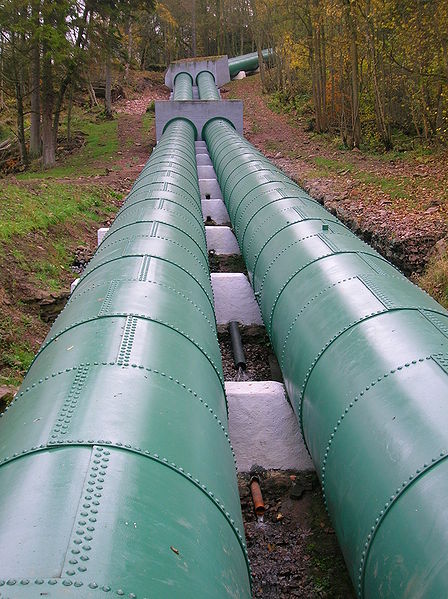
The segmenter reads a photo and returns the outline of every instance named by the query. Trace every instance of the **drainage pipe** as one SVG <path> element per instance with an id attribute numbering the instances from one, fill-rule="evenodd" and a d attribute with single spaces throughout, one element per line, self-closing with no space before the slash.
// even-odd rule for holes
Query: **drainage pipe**
<path id="1" fill-rule="evenodd" d="M 185 72 L 181 72 L 176 75 L 174 82 L 174 87 L 173 100 L 177 101 L 182 100 L 193 100 L 193 81 L 192 77 L 189 73 Z"/>
<path id="2" fill-rule="evenodd" d="M 183 119 L 170 123 L 110 229 L 87 268 L 63 312 L 58 317 L 29 370 L 15 400 L 0 419 L 0 595 L 22 599 L 44 595 L 54 599 L 71 598 L 91 599 L 108 594 L 128 597 L 195 598 L 251 597 L 250 580 L 233 454 L 229 440 L 221 358 L 218 345 L 195 159 L 194 127 Z"/>
<path id="3" fill-rule="evenodd" d="M 238 322 L 232 320 L 229 324 L 229 330 L 231 342 L 232 351 L 234 360 L 235 368 L 238 369 L 246 370 L 246 360 L 242 341 Z"/>
<path id="4" fill-rule="evenodd" d="M 223 120 L 213 120 L 205 126 L 206 142 L 270 338 L 283 372 L 286 387 L 323 489 L 324 498 L 358 596 L 367 599 L 442 598 L 448 595 L 448 523 L 446 504 L 448 493 L 448 312 L 412 283 L 266 159 Z"/>

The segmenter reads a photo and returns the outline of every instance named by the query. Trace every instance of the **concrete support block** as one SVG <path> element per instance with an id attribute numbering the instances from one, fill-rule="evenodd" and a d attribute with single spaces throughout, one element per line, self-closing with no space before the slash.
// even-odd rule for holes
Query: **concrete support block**
<path id="1" fill-rule="evenodd" d="M 246 78 L 246 74 L 245 71 L 240 71 L 232 78 L 235 80 L 240 80 Z"/>
<path id="2" fill-rule="evenodd" d="M 220 56 L 209 58 L 198 58 L 193 60 L 183 61 L 181 60 L 171 63 L 166 72 L 165 77 L 165 84 L 169 89 L 173 89 L 174 81 L 177 74 L 181 72 L 188 72 L 191 76 L 195 85 L 197 75 L 202 71 L 208 71 L 212 73 L 214 77 L 216 85 L 220 87 L 230 81 L 230 76 L 227 56 Z"/>
<path id="3" fill-rule="evenodd" d="M 263 325 L 261 314 L 252 289 L 246 276 L 242 273 L 211 273 L 211 280 L 214 297 L 215 311 L 217 324 L 227 324 L 232 321 L 236 321 L 244 325 Z"/>
<path id="4" fill-rule="evenodd" d="M 240 250 L 235 236 L 231 228 L 226 226 L 205 226 L 206 233 L 207 245 L 208 250 L 213 250 L 219 255 L 225 255 L 240 254 Z"/>
<path id="5" fill-rule="evenodd" d="M 210 101 L 202 100 L 190 100 L 186 101 L 155 101 L 155 108 L 156 132 L 156 139 L 159 140 L 167 123 L 176 118 L 183 118 L 193 123 L 197 131 L 198 140 L 202 140 L 202 131 L 206 123 L 213 118 L 223 118 L 232 123 L 238 133 L 243 134 L 243 103 L 239 100 Z"/>
<path id="6" fill-rule="evenodd" d="M 211 199 L 209 200 L 202 200 L 202 211 L 205 221 L 209 217 L 218 225 L 228 225 L 231 221 L 224 203 L 221 199 Z"/>
<path id="7" fill-rule="evenodd" d="M 105 227 L 101 228 L 99 228 L 97 232 L 97 238 L 98 246 L 100 245 L 108 231 L 109 231 L 109 228 Z"/>
<path id="8" fill-rule="evenodd" d="M 70 288 L 70 293 L 71 295 L 74 291 L 80 280 L 80 278 L 77 278 L 71 283 Z"/>
<path id="9" fill-rule="evenodd" d="M 220 187 L 216 178 L 210 179 L 203 179 L 199 178 L 199 184 L 201 199 L 220 199 L 222 202 L 222 195 Z"/>
<path id="10" fill-rule="evenodd" d="M 303 442 L 296 419 L 291 406 L 286 399 L 286 394 L 283 384 L 277 382 L 269 381 L 267 382 L 226 382 L 225 385 L 229 409 L 229 428 L 230 438 L 236 455 L 237 467 L 240 472 L 248 472 L 255 463 L 267 469 L 296 470 L 302 471 L 313 469 L 313 465 Z"/>
<path id="11" fill-rule="evenodd" d="M 201 165 L 197 164 L 198 177 L 201 179 L 211 179 L 216 178 L 216 174 L 212 165 Z"/>
<path id="12" fill-rule="evenodd" d="M 211 159 L 207 151 L 203 151 L 203 152 L 196 153 L 196 158 L 198 167 L 201 166 L 212 166 L 213 169 L 213 167 Z"/>

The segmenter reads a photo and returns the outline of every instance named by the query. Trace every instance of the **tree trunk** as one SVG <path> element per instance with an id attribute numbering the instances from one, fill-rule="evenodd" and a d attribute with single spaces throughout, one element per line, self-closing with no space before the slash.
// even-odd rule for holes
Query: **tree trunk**
<path id="1" fill-rule="evenodd" d="M 72 115 L 73 99 L 73 86 L 70 86 L 69 97 L 68 97 L 67 118 L 67 140 L 69 144 L 71 141 L 71 119 Z"/>
<path id="2" fill-rule="evenodd" d="M 374 104 L 377 128 L 386 151 L 390 151 L 393 147 L 390 128 L 386 116 L 386 111 L 384 97 L 381 88 L 378 64 L 378 56 L 376 39 L 375 26 L 371 9 L 370 0 L 366 3 L 366 29 L 368 45 L 368 53 L 370 58 L 374 96 Z"/>
<path id="3" fill-rule="evenodd" d="M 108 21 L 107 34 L 106 46 L 105 67 L 105 112 L 106 118 L 112 119 L 112 106 L 111 89 L 112 85 L 111 62 L 111 47 L 110 38 L 112 34 L 111 29 L 111 22 L 110 17 Z"/>
<path id="4" fill-rule="evenodd" d="M 111 88 L 111 62 L 110 51 L 108 47 L 107 52 L 106 59 L 105 82 L 105 113 L 107 118 L 112 118 L 112 111 Z"/>
<path id="5" fill-rule="evenodd" d="M 4 98 L 4 42 L 3 35 L 0 35 L 0 92 L 0 110 L 5 110 L 6 106 Z"/>
<path id="6" fill-rule="evenodd" d="M 192 49 L 193 57 L 196 58 L 197 54 L 197 39 L 196 32 L 196 0 L 192 0 Z"/>
<path id="7" fill-rule="evenodd" d="M 39 3 L 33 3 L 33 17 L 36 27 L 35 38 L 33 42 L 31 66 L 31 117 L 30 140 L 30 154 L 31 158 L 38 158 L 41 154 L 41 113 L 40 90 L 40 41 L 37 32 L 39 25 Z"/>
<path id="8" fill-rule="evenodd" d="M 129 71 L 131 63 L 132 57 L 132 47 L 133 43 L 132 32 L 132 19 L 133 18 L 129 17 L 128 26 L 128 39 L 127 56 L 125 68 L 125 79 L 127 82 L 129 75 Z"/>
<path id="9" fill-rule="evenodd" d="M 53 80 L 52 61 L 49 51 L 44 47 L 43 51 L 42 70 L 42 146 L 43 165 L 45 169 L 55 165 L 55 148 L 56 146 L 52 123 L 53 116 L 54 96 Z"/>
<path id="10" fill-rule="evenodd" d="M 354 148 L 359 148 L 361 141 L 361 130 L 359 108 L 359 86 L 358 55 L 358 47 L 357 42 L 356 27 L 351 10 L 351 0 L 344 0 L 345 9 L 344 9 L 347 31 L 349 36 L 350 52 L 352 108 L 352 141 L 351 146 Z"/>
<path id="11" fill-rule="evenodd" d="M 96 97 L 96 95 L 89 76 L 87 78 L 87 88 L 89 95 L 91 103 L 91 107 L 98 106 L 98 101 Z"/>
<path id="12" fill-rule="evenodd" d="M 16 80 L 15 84 L 16 92 L 17 120 L 17 132 L 19 144 L 21 161 L 24 166 L 27 167 L 29 163 L 28 153 L 26 144 L 24 124 L 24 115 L 22 85 L 20 78 L 20 75 L 16 75 Z"/>

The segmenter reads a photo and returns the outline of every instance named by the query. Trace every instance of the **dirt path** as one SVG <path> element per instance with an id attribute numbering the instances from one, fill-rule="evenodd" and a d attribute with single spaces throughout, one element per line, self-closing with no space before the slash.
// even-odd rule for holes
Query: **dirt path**
<path id="1" fill-rule="evenodd" d="M 273 112 L 268 106 L 268 97 L 261 94 L 259 76 L 230 83 L 224 97 L 241 98 L 244 102 L 245 136 L 269 158 L 360 235 L 407 274 L 422 271 L 436 242 L 448 235 L 448 172 L 446 168 L 448 154 L 413 158 L 384 159 L 366 155 L 358 151 L 341 150 L 328 137 L 315 135 L 305 131 L 306 122 Z"/>
<path id="2" fill-rule="evenodd" d="M 114 106 L 114 110 L 118 115 L 118 149 L 116 159 L 113 163 L 105 164 L 100 161 L 91 165 L 105 169 L 105 173 L 72 179 L 65 178 L 63 182 L 72 182 L 76 184 L 98 184 L 107 186 L 120 193 L 128 192 L 136 178 L 147 161 L 156 142 L 154 125 L 150 127 L 148 131 L 144 131 L 142 121 L 143 117 L 152 101 L 169 99 L 169 90 L 160 84 L 146 87 L 134 97 L 117 102 Z"/>

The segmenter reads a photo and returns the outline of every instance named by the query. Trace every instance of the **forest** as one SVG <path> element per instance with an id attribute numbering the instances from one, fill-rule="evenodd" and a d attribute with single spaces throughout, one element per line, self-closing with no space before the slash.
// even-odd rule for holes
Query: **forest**
<path id="1" fill-rule="evenodd" d="M 153 0 L 30 0 L 7 0 L 0 3 L 0 151 L 6 159 L 12 146 L 17 148 L 22 168 L 38 158 L 45 169 L 55 165 L 60 123 L 63 113 L 67 118 L 66 135 L 70 138 L 70 119 L 73 103 L 89 103 L 93 107 L 104 101 L 104 118 L 112 117 L 113 86 L 127 81 L 130 70 L 162 70 L 173 60 L 188 57 L 226 54 L 232 56 L 271 46 L 275 52 L 269 68 L 261 68 L 262 90 L 273 95 L 271 101 L 278 109 L 308 118 L 308 127 L 317 133 L 332 133 L 347 148 L 366 148 L 382 151 L 417 143 L 433 146 L 447 145 L 448 139 L 448 3 L 444 0 L 191 0 L 157 2 Z"/>

